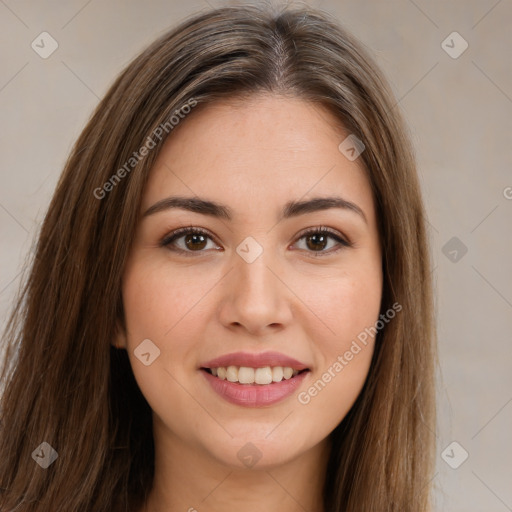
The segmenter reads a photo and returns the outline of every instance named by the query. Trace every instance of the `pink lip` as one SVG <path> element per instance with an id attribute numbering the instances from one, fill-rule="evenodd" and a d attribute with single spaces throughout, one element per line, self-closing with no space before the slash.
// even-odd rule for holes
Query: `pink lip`
<path id="1" fill-rule="evenodd" d="M 255 368 L 259 368 L 267 366 L 276 367 L 274 366 L 290 367 L 295 370 L 301 370 L 309 368 L 304 363 L 280 353 L 270 351 L 258 354 L 243 352 L 238 352 L 224 355 L 209 361 L 201 365 L 202 368 L 213 368 L 233 366 L 242 366 Z"/>
<path id="2" fill-rule="evenodd" d="M 287 380 L 283 380 L 278 383 L 273 383 L 266 385 L 253 384 L 255 385 L 233 383 L 226 380 L 222 380 L 214 376 L 203 369 L 201 372 L 215 391 L 223 398 L 229 402 L 238 405 L 248 407 L 261 407 L 274 404 L 288 397 L 298 388 L 309 371 L 302 372 Z"/>

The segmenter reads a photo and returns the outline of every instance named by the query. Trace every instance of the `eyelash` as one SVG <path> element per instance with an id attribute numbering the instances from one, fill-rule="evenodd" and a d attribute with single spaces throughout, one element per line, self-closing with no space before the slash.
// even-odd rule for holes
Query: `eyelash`
<path id="1" fill-rule="evenodd" d="M 185 235 L 192 234 L 197 234 L 206 236 L 216 243 L 214 238 L 209 231 L 202 228 L 198 228 L 191 226 L 176 229 L 164 237 L 159 244 L 162 247 L 166 247 L 170 250 L 184 254 L 186 256 L 192 256 L 196 253 L 206 252 L 204 250 L 194 251 L 185 250 L 174 247 L 175 248 L 170 247 L 173 242 Z M 322 257 L 325 255 L 330 255 L 336 253 L 345 248 L 349 247 L 353 247 L 353 243 L 343 238 L 335 231 L 330 228 L 321 226 L 315 228 L 311 228 L 301 233 L 298 239 L 299 240 L 309 235 L 315 234 L 326 235 L 339 243 L 340 247 L 334 250 L 324 251 L 309 251 L 316 257 Z"/>

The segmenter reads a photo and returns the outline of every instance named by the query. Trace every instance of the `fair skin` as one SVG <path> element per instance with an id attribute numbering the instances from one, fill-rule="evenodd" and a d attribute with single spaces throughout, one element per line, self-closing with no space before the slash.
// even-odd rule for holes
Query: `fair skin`
<path id="1" fill-rule="evenodd" d="M 242 102 L 224 101 L 197 108 L 171 132 L 151 172 L 143 198 L 141 213 L 168 196 L 198 197 L 230 207 L 232 220 L 181 209 L 164 209 L 141 218 L 123 278 L 123 299 L 127 331 L 120 330 L 116 343 L 127 350 L 138 386 L 153 410 L 155 453 L 155 479 L 144 511 L 152 512 L 177 511 L 322 511 L 321 495 L 330 448 L 329 436 L 355 402 L 367 377 L 373 351 L 373 339 L 339 371 L 333 373 L 332 366 L 348 350 L 358 334 L 378 320 L 382 289 L 381 249 L 372 193 L 360 159 L 349 161 L 337 147 L 347 134 L 326 109 L 299 99 L 266 94 Z M 253 407 L 231 403 L 213 390 L 200 365 L 219 356 L 241 351 L 256 354 L 273 350 L 303 362 L 309 370 L 294 393 L 272 405 Z M 357 205 L 367 218 L 348 208 L 328 208 L 278 220 L 286 202 L 338 196 Z M 236 248 L 248 237 L 252 237 L 264 251 L 251 263 L 241 257 Z M 177 228 L 188 226 L 206 229 L 212 236 L 185 234 L 166 247 L 158 243 Z M 133 352 L 147 338 L 160 350 L 160 355 L 147 366 Z M 354 245 L 346 248 L 330 236 L 301 234 L 305 229 L 327 227 Z M 306 404 L 305 393 L 331 368 L 330 379 Z M 236 454 L 243 448 L 261 457 L 248 468 Z"/>

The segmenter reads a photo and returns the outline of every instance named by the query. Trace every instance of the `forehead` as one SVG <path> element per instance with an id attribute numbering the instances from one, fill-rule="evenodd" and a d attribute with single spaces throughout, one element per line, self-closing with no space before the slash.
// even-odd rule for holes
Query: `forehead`
<path id="1" fill-rule="evenodd" d="M 337 148 L 348 134 L 339 121 L 323 106 L 295 98 L 270 95 L 259 95 L 248 99 L 228 100 L 197 106 L 169 135 L 150 174 L 142 205 L 143 211 L 167 195 L 199 196 L 229 204 L 235 213 L 244 214 L 250 207 L 267 208 L 273 203 L 281 205 L 287 201 L 312 196 L 337 194 L 360 205 L 370 216 L 374 213 L 370 187 L 361 159 L 350 161 Z"/>

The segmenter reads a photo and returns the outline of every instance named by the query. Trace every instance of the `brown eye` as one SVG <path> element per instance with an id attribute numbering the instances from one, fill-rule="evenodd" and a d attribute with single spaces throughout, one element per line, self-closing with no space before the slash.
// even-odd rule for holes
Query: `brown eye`
<path id="1" fill-rule="evenodd" d="M 323 250 L 327 244 L 328 240 L 330 237 L 320 233 L 316 233 L 314 234 L 305 236 L 308 248 L 315 251 L 318 250 Z"/>
<path id="2" fill-rule="evenodd" d="M 352 247 L 351 243 L 343 238 L 338 234 L 328 228 L 322 228 L 311 229 L 301 235 L 300 240 L 304 239 L 307 252 L 319 253 L 314 256 L 321 256 L 335 253 L 344 247 Z M 333 247 L 340 246 L 336 249 L 332 250 L 326 250 L 329 244 L 329 240 L 333 240 L 338 243 Z"/>
<path id="3" fill-rule="evenodd" d="M 167 247 L 171 250 L 188 255 L 195 252 L 198 253 L 205 252 L 209 240 L 213 240 L 212 236 L 205 230 L 198 228 L 187 227 L 178 229 L 167 236 L 161 241 L 160 246 Z M 329 255 L 337 252 L 344 247 L 350 247 L 353 245 L 331 229 L 322 227 L 311 229 L 300 236 L 299 240 L 305 239 L 305 250 L 317 256 Z M 339 246 L 333 250 L 327 250 L 330 241 L 335 241 L 334 247 Z M 181 239 L 183 239 L 183 243 L 177 244 Z M 214 248 L 219 249 L 219 247 L 214 244 Z"/>
<path id="4" fill-rule="evenodd" d="M 208 238 L 201 234 L 187 234 L 189 235 L 184 235 L 185 244 L 189 250 L 198 249 L 200 249 L 199 250 L 204 248 L 206 244 L 206 238 Z"/>
<path id="5" fill-rule="evenodd" d="M 195 252 L 203 252 L 207 245 L 209 239 L 212 240 L 211 235 L 205 230 L 198 228 L 192 228 L 188 227 L 186 228 L 180 228 L 164 238 L 160 243 L 160 246 L 167 247 L 171 250 L 187 254 Z M 181 239 L 183 239 L 183 243 L 177 244 Z"/>

